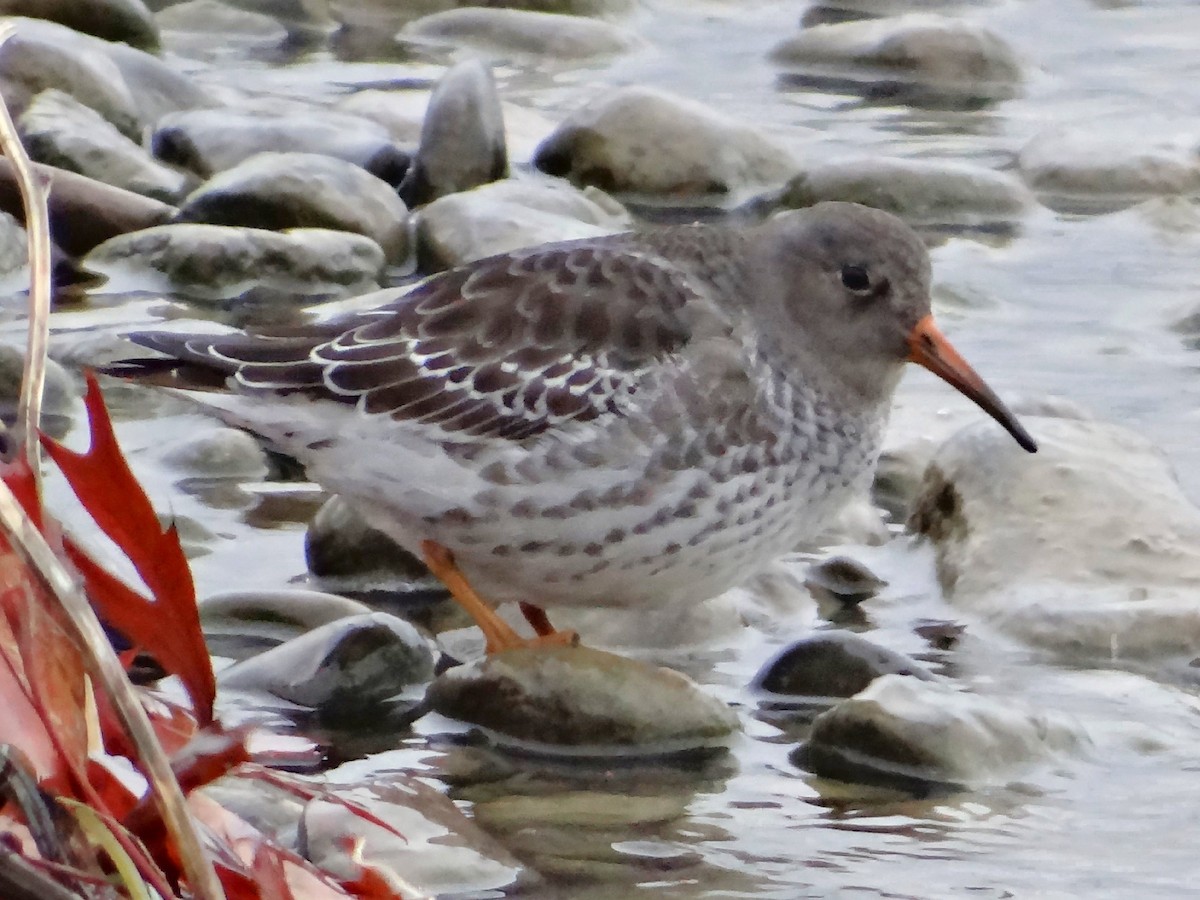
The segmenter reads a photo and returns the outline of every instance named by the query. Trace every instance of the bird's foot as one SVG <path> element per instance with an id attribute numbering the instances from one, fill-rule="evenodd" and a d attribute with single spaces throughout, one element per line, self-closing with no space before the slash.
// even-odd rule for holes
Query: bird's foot
<path id="1" fill-rule="evenodd" d="M 559 631 L 554 629 L 541 607 L 521 602 L 521 610 L 537 634 L 535 638 L 523 638 L 479 596 L 458 567 L 450 550 L 437 542 L 426 540 L 421 545 L 422 554 L 427 567 L 450 591 L 453 598 L 472 618 L 484 634 L 487 654 L 492 654 L 512 649 L 546 646 L 576 646 L 580 640 L 574 631 Z"/>

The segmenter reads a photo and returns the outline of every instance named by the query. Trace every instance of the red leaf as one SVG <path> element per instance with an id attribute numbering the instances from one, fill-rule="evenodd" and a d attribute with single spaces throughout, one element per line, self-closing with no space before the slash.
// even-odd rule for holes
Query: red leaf
<path id="1" fill-rule="evenodd" d="M 152 506 L 121 453 L 95 375 L 88 373 L 85 403 L 88 410 L 91 442 L 87 453 L 75 453 L 43 434 L 42 443 L 100 529 L 125 553 L 155 599 L 149 601 L 86 556 L 74 543 L 66 542 L 68 553 L 82 573 L 91 599 L 101 616 L 137 645 L 150 652 L 165 669 L 179 676 L 192 701 L 201 726 L 212 722 L 215 680 L 202 634 L 191 573 L 174 527 L 162 528 Z"/>

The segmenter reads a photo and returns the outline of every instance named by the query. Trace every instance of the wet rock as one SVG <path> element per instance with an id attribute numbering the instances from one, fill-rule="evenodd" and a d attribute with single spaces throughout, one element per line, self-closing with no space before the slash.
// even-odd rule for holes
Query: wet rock
<path id="1" fill-rule="evenodd" d="M 32 159 L 89 177 L 120 188 L 171 203 L 182 197 L 196 183 L 185 175 L 156 161 L 139 145 L 121 133 L 98 113 L 63 92 L 53 89 L 41 92 L 27 107 L 17 123 L 23 142 Z"/>
<path id="2" fill-rule="evenodd" d="M 46 363 L 46 372 L 43 395 L 41 428 L 54 438 L 62 438 L 69 431 L 81 392 L 79 386 L 61 365 L 48 359 Z M 19 400 L 21 381 L 25 357 L 24 352 L 16 347 L 0 344 L 0 421 L 9 427 L 15 424 Z"/>
<path id="3" fill-rule="evenodd" d="M 1052 715 L 1027 710 L 1008 699 L 1001 700 L 960 691 L 948 683 L 888 675 L 873 682 L 867 689 L 815 718 L 810 738 L 794 759 L 801 765 L 822 776 L 847 781 L 862 781 L 924 793 L 931 788 L 956 788 L 1005 780 L 1056 754 L 1069 753 L 1087 745 L 1089 740 L 1076 724 Z"/>
<path id="4" fill-rule="evenodd" d="M 28 238 L 25 230 L 15 218 L 7 213 L 0 211 L 0 279 L 5 279 L 9 276 L 25 272 L 28 260 Z M 27 281 L 22 287 L 16 287 L 14 291 L 23 289 L 27 286 Z"/>
<path id="5" fill-rule="evenodd" d="M 809 568 L 806 574 L 806 583 L 811 590 L 819 591 L 844 604 L 855 604 L 860 603 L 876 595 L 888 583 L 875 575 L 865 566 L 852 558 L 844 556 L 833 556 Z"/>
<path id="6" fill-rule="evenodd" d="M 248 433 L 239 429 L 210 424 L 195 430 L 189 430 L 187 437 L 170 445 L 162 456 L 165 463 L 195 475 L 225 478 L 262 478 L 267 474 L 268 468 L 265 451 L 256 439 Z"/>
<path id="7" fill-rule="evenodd" d="M 152 150 L 158 158 L 190 170 L 205 178 L 235 166 L 262 152 L 298 152 L 334 157 L 359 166 L 389 184 L 398 184 L 408 167 L 408 155 L 394 144 L 386 129 L 371 120 L 357 116 L 322 110 L 270 115 L 248 110 L 203 109 L 184 111 L 165 116 L 159 122 L 152 139 Z"/>
<path id="8" fill-rule="evenodd" d="M 864 159 L 841 162 L 815 167 L 792 178 L 783 190 L 782 203 L 789 207 L 806 207 L 825 200 L 849 201 L 885 210 L 916 224 L 957 224 L 976 225 L 1014 220 L 1033 206 L 1033 197 L 1020 181 L 1006 174 L 966 164 L 895 159 Z"/>
<path id="9" fill-rule="evenodd" d="M 493 77 L 489 68 L 478 60 L 468 60 L 454 66 L 445 73 L 433 91 L 423 121 L 419 147 L 408 173 L 400 188 L 400 194 L 410 206 L 417 206 L 451 193 L 470 189 L 506 176 L 508 169 L 503 117 Z"/>
<path id="10" fill-rule="evenodd" d="M 759 690 L 811 702 L 850 697 L 867 688 L 875 679 L 891 674 L 909 676 L 924 680 L 933 680 L 935 676 L 913 659 L 878 645 L 849 631 L 831 630 L 817 632 L 788 646 L 762 667 L 752 680 L 752 686 Z"/>
<path id="11" fill-rule="evenodd" d="M 676 672 L 585 647 L 510 650 L 442 673 L 429 689 L 428 700 L 437 712 L 484 728 L 504 738 L 544 748 L 555 747 L 598 752 L 661 752 L 709 745 L 738 729 L 737 717 L 725 704 L 700 690 L 693 681 Z"/>
<path id="12" fill-rule="evenodd" d="M 309 572 L 318 577 L 353 577 L 367 579 L 417 581 L 430 575 L 422 562 L 383 533 L 371 527 L 356 510 L 338 496 L 332 496 L 320 509 L 311 521 L 305 535 L 305 556 Z"/>
<path id="13" fill-rule="evenodd" d="M 618 54 L 639 46 L 641 42 L 633 33 L 607 22 L 583 17 L 512 9 L 469 7 L 437 13 L 414 20 L 404 27 L 399 37 L 442 42 L 492 53 L 512 53 L 562 59 L 580 59 Z"/>
<path id="14" fill-rule="evenodd" d="M 55 244 L 71 255 L 82 256 L 97 245 L 115 236 L 161 224 L 172 218 L 177 211 L 175 207 L 71 172 L 44 165 L 35 165 L 35 170 L 54 185 L 48 197 L 51 236 Z M 0 158 L 0 209 L 24 221 L 24 209 L 11 165 L 7 159 Z"/>
<path id="15" fill-rule="evenodd" d="M 222 688 L 264 691 L 290 702 L 316 710 L 326 723 L 350 724 L 358 721 L 367 726 L 372 716 L 396 707 L 397 701 L 408 707 L 418 700 L 421 689 L 433 676 L 433 656 L 428 644 L 411 624 L 381 612 L 338 619 L 221 671 L 218 681 Z"/>
<path id="16" fill-rule="evenodd" d="M 1105 422 L 1028 417 L 1024 422 L 1040 443 L 1038 454 L 1012 453 L 1001 432 L 981 424 L 963 429 L 940 448 L 928 468 L 907 525 L 934 543 L 938 576 L 950 603 L 987 619 L 1015 637 L 1066 658 L 1111 661 L 1159 658 L 1173 653 L 1195 655 L 1200 643 L 1200 511 L 1185 497 L 1163 455 L 1139 435 Z"/>
<path id="17" fill-rule="evenodd" d="M 85 269 L 109 278 L 105 291 L 160 290 L 181 293 L 196 301 L 236 298 L 252 291 L 297 299 L 334 296 L 352 296 L 375 288 L 384 263 L 383 253 L 374 241 L 357 234 L 319 229 L 294 229 L 281 233 L 251 228 L 180 224 L 160 226 L 112 238 L 94 249 L 83 261 Z"/>
<path id="18" fill-rule="evenodd" d="M 1023 147 L 1017 160 L 1021 174 L 1047 205 L 1062 211 L 1104 212 L 1132 205 L 1152 196 L 1200 192 L 1200 159 L 1193 148 L 1183 141 L 1138 144 L 1102 133 L 1056 129 L 1037 136 Z"/>
<path id="19" fill-rule="evenodd" d="M 340 112 L 372 121 L 383 127 L 394 141 L 405 147 L 415 147 L 419 143 L 423 119 L 431 96 L 429 90 L 393 90 L 365 89 L 350 94 L 338 101 L 335 108 Z"/>
<path id="20" fill-rule="evenodd" d="M 362 838 L 362 862 L 377 868 L 404 897 L 492 896 L 494 892 L 521 892 L 521 888 L 537 882 L 537 875 L 526 870 L 505 848 L 464 815 L 449 798 L 412 776 L 396 774 L 376 775 L 366 782 L 342 787 L 353 801 L 389 827 L 384 828 L 354 814 L 348 804 L 318 799 L 306 805 L 301 826 L 303 855 L 336 877 L 353 878 L 359 867 L 344 838 L 348 833 Z"/>
<path id="21" fill-rule="evenodd" d="M 771 53 L 773 61 L 809 78 L 796 79 L 802 84 L 819 87 L 830 86 L 840 89 L 857 87 L 871 95 L 891 96 L 914 101 L 942 96 L 970 100 L 1002 99 L 1014 95 L 1022 79 L 1020 66 L 1011 48 L 998 36 L 982 28 L 957 19 L 937 15 L 916 13 L 901 16 L 814 26 L 777 45 Z"/>
<path id="22" fill-rule="evenodd" d="M 182 222 L 201 222 L 213 225 L 243 225 L 274 230 L 302 228 L 333 229 L 365 235 L 381 247 L 388 261 L 400 261 L 407 255 L 407 209 L 389 185 L 355 165 L 339 159 L 308 153 L 261 153 L 213 177 L 185 199 L 178 218 Z"/>
<path id="23" fill-rule="evenodd" d="M 158 34 L 153 17 L 142 0 L 0 0 L 0 16 L 25 16 L 50 20 L 77 31 L 110 41 L 118 41 L 147 50 L 155 50 L 158 45 Z"/>
<path id="24" fill-rule="evenodd" d="M 45 20 L 15 18 L 16 32 L 0 51 L 0 88 L 14 115 L 18 115 L 36 95 L 47 89 L 59 89 L 92 108 L 134 141 L 140 139 L 142 126 L 170 111 L 213 104 L 208 94 L 155 56 L 120 43 L 110 43 Z"/>
<path id="25" fill-rule="evenodd" d="M 190 0 L 174 4 L 158 13 L 155 18 L 162 33 L 162 39 L 169 49 L 180 51 L 185 49 L 189 38 L 211 40 L 213 36 L 219 36 L 224 46 L 234 43 L 270 47 L 281 46 L 288 38 L 288 29 L 275 17 L 247 9 L 238 9 L 217 0 Z"/>
<path id="26" fill-rule="evenodd" d="M 649 88 L 628 87 L 606 94 L 570 116 L 539 146 L 533 162 L 547 174 L 566 177 L 578 185 L 589 184 L 606 190 L 684 196 L 729 194 L 753 187 L 782 182 L 795 171 L 795 161 L 789 152 L 753 127 L 728 118 L 694 101 Z"/>
<path id="27" fill-rule="evenodd" d="M 523 247 L 559 240 L 597 236 L 627 229 L 632 225 L 629 215 L 619 203 L 600 191 L 590 188 L 580 191 L 560 180 L 522 178 L 503 180 L 435 200 L 417 213 L 416 239 L 418 256 L 422 269 L 427 271 L 448 268 L 473 260 Z"/>
<path id="28" fill-rule="evenodd" d="M 201 624 L 212 655 L 238 660 L 247 659 L 319 627 L 342 618 L 370 613 L 371 609 L 363 603 L 333 594 L 316 591 L 295 589 L 291 590 L 235 591 L 221 593 L 204 598 L 199 604 Z"/>

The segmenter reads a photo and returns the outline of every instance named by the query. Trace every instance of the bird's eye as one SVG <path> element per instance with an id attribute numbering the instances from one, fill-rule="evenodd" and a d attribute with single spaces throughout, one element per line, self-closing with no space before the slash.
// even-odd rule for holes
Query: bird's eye
<path id="1" fill-rule="evenodd" d="M 846 265 L 841 270 L 841 281 L 846 288 L 855 292 L 865 292 L 871 288 L 870 278 L 865 268 L 855 265 Z"/>

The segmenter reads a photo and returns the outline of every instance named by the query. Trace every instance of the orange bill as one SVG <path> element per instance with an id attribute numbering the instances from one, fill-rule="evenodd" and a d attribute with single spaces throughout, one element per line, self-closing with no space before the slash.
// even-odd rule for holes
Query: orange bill
<path id="1" fill-rule="evenodd" d="M 978 405 L 1008 431 L 1020 446 L 1029 452 L 1036 452 L 1038 445 L 994 392 L 953 347 L 934 324 L 932 315 L 927 315 L 918 322 L 909 335 L 909 361 L 920 364 L 950 384 Z"/>

